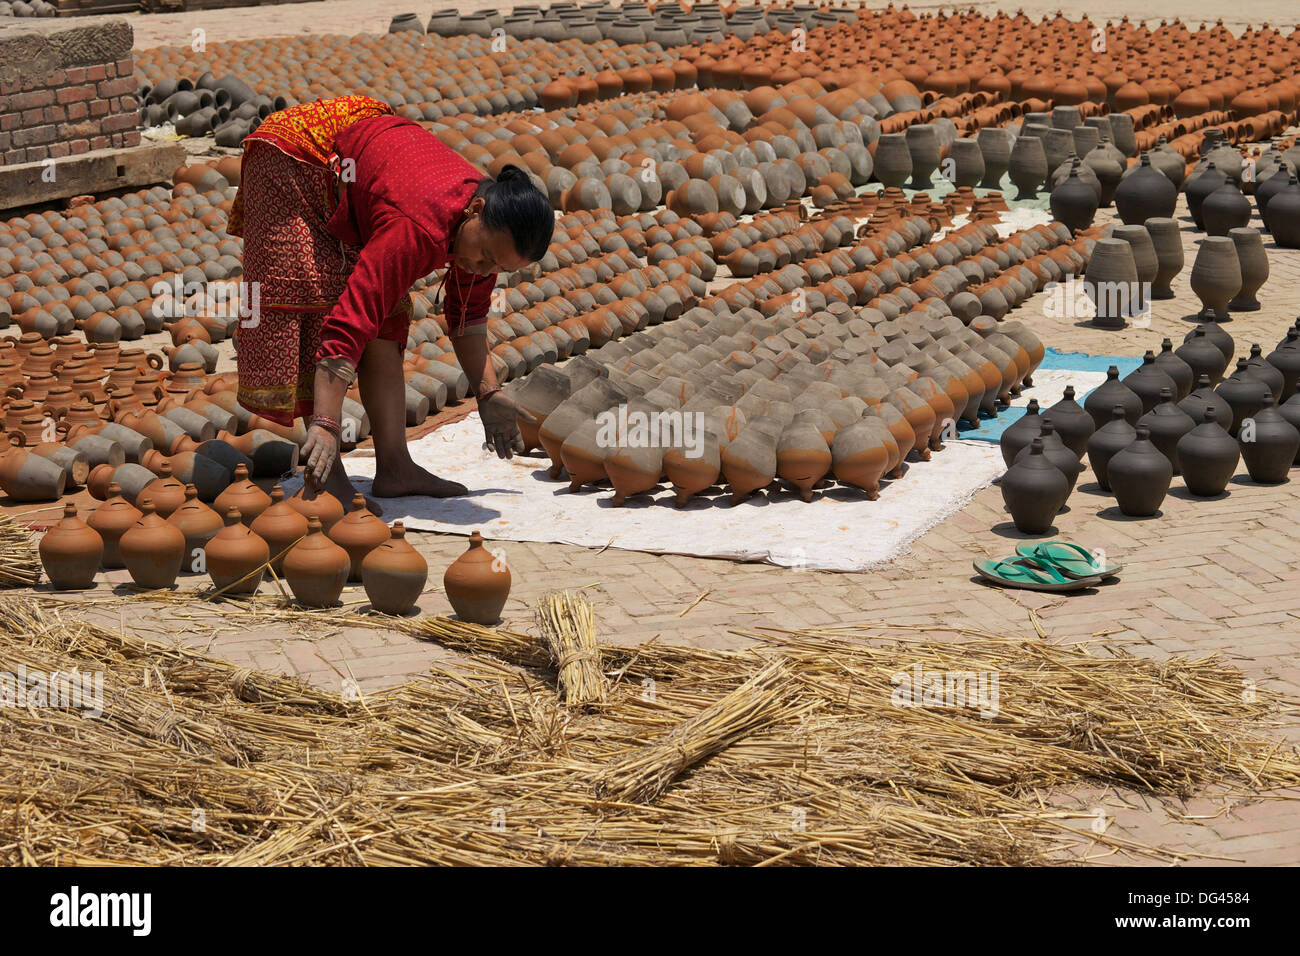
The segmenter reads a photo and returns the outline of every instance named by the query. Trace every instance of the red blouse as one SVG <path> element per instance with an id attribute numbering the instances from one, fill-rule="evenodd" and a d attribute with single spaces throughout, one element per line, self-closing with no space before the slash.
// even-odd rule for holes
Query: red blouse
<path id="1" fill-rule="evenodd" d="M 334 146 L 347 184 L 328 229 L 343 242 L 361 246 L 360 256 L 338 302 L 325 317 L 317 359 L 342 358 L 357 368 L 364 348 L 377 338 L 382 322 L 400 305 L 416 280 L 451 263 L 444 280 L 446 319 L 453 330 L 486 322 L 497 274 L 478 276 L 460 269 L 451 258 L 451 244 L 466 208 L 485 175 L 413 120 L 383 114 L 355 123 L 338 133 Z M 355 164 L 355 176 L 349 174 L 349 160 Z"/>

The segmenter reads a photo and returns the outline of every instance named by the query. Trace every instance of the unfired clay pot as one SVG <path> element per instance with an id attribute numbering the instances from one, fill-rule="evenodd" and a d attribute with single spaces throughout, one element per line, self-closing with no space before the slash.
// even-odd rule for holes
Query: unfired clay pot
<path id="1" fill-rule="evenodd" d="M 208 543 L 206 550 L 207 568 L 215 588 L 222 593 L 230 595 L 256 594 L 264 574 L 264 567 L 270 559 L 269 547 L 264 540 L 243 523 L 238 509 L 231 507 L 224 516 L 224 527 Z"/>
<path id="2" fill-rule="evenodd" d="M 1051 529 L 1056 515 L 1064 505 L 1069 495 L 1069 484 L 1064 474 L 1044 457 L 1044 443 L 1042 438 L 1036 437 L 1001 479 L 1001 489 L 1005 504 L 1018 530 L 1025 534 L 1040 535 L 1048 533 Z"/>
<path id="3" fill-rule="evenodd" d="M 495 624 L 499 620 L 510 590 L 512 578 L 505 561 L 501 560 L 485 547 L 483 537 L 476 529 L 470 537 L 468 549 L 449 566 L 444 574 L 444 587 L 448 598 L 457 615 L 464 620 L 483 625 Z"/>
<path id="4" fill-rule="evenodd" d="M 1134 442 L 1110 459 L 1107 466 L 1108 480 L 1122 514 L 1132 517 L 1149 517 L 1157 514 L 1170 485 L 1173 472 L 1170 462 L 1149 439 L 1147 427 L 1138 425 Z"/>
<path id="5" fill-rule="evenodd" d="M 186 541 L 182 570 L 193 573 L 200 572 L 207 566 L 203 551 L 208 543 L 223 527 L 222 517 L 199 499 L 197 490 L 193 484 L 185 486 L 185 502 L 168 517 L 168 522 L 181 529 Z"/>

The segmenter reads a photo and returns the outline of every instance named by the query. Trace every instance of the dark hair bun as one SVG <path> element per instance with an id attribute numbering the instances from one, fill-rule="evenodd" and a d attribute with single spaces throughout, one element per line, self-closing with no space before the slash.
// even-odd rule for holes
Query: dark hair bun
<path id="1" fill-rule="evenodd" d="M 496 182 L 512 182 L 519 181 L 532 183 L 527 172 L 515 165 L 510 164 L 503 167 L 496 178 Z"/>

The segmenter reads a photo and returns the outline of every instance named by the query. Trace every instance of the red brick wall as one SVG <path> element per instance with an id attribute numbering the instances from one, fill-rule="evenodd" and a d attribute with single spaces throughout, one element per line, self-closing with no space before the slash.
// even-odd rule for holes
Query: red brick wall
<path id="1" fill-rule="evenodd" d="M 139 146 L 140 109 L 134 95 L 136 87 L 132 55 L 118 60 L 49 71 L 43 75 L 0 80 L 0 165 L 13 165 L 69 156 L 100 149 Z"/>

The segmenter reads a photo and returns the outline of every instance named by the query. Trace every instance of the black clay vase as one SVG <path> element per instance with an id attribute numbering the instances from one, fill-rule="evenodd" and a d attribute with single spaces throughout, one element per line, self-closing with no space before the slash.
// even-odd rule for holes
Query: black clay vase
<path id="1" fill-rule="evenodd" d="M 1197 326 L 1174 353 L 1181 360 L 1192 370 L 1194 383 L 1203 375 L 1208 376 L 1211 383 L 1216 383 L 1220 380 L 1229 360 L 1209 337 L 1207 328 L 1203 324 Z"/>
<path id="2" fill-rule="evenodd" d="M 1041 421 L 1037 399 L 1030 399 L 1023 415 L 1019 419 L 1004 430 L 999 440 L 1000 449 L 1006 465 L 1010 467 L 1014 462 L 1018 453 L 1040 434 Z"/>
<path id="3" fill-rule="evenodd" d="M 1138 395 L 1142 403 L 1144 413 L 1150 411 L 1160 398 L 1161 389 L 1166 387 L 1173 391 L 1176 387 L 1172 378 L 1155 364 L 1154 352 L 1149 350 L 1144 354 L 1143 364 L 1123 379 L 1123 383 Z"/>
<path id="4" fill-rule="evenodd" d="M 1238 359 L 1237 370 L 1216 388 L 1216 393 L 1232 408 L 1232 421 L 1228 430 L 1235 438 L 1244 419 L 1253 415 L 1261 409 L 1273 404 L 1273 393 L 1268 384 L 1260 379 L 1249 366 L 1247 358 Z"/>
<path id="5" fill-rule="evenodd" d="M 1185 485 L 1191 494 L 1201 497 L 1213 497 L 1221 494 L 1236 471 L 1240 456 L 1238 445 L 1217 420 L 1215 408 L 1207 404 L 1202 411 L 1203 421 L 1184 435 L 1178 442 L 1177 451 Z"/>
<path id="6" fill-rule="evenodd" d="M 1078 162 L 1076 158 L 1066 179 L 1051 190 L 1049 201 L 1051 214 L 1067 226 L 1072 234 L 1077 233 L 1091 225 L 1098 207 L 1099 198 L 1094 188 L 1078 176 Z"/>
<path id="7" fill-rule="evenodd" d="M 1174 352 L 1171 339 L 1165 338 L 1162 342 L 1161 352 L 1156 356 L 1155 363 L 1156 367 L 1165 372 L 1173 380 L 1175 387 L 1174 400 L 1179 401 L 1190 393 L 1196 379 L 1196 374 L 1192 367 Z"/>
<path id="8" fill-rule="evenodd" d="M 1300 432 L 1275 408 L 1270 405 L 1262 408 L 1243 421 L 1237 437 L 1242 457 L 1252 481 L 1263 484 L 1275 484 L 1286 480 L 1290 469 L 1300 449 Z"/>
<path id="9" fill-rule="evenodd" d="M 1205 410 L 1207 406 L 1214 408 L 1214 418 L 1222 427 L 1232 423 L 1232 407 L 1219 396 L 1210 383 L 1210 376 L 1202 374 L 1198 379 L 1197 387 L 1177 405 L 1198 424 L 1205 422 Z"/>
<path id="10" fill-rule="evenodd" d="M 1288 422 L 1300 432 L 1300 394 L 1296 394 L 1278 407 L 1278 411 L 1283 417 Z M 1296 457 L 1293 461 L 1293 464 L 1300 464 L 1300 451 L 1298 451 Z"/>
<path id="11" fill-rule="evenodd" d="M 1138 166 L 1122 179 L 1114 194 L 1114 204 L 1124 224 L 1142 224 L 1149 218 L 1168 218 L 1174 215 L 1178 194 L 1178 190 L 1168 178 L 1151 165 L 1150 156 L 1144 152 Z"/>
<path id="12" fill-rule="evenodd" d="M 1052 422 L 1056 432 L 1067 447 L 1080 459 L 1085 453 L 1088 439 L 1095 430 L 1096 426 L 1090 414 L 1076 402 L 1074 386 L 1067 385 L 1063 393 L 1063 398 L 1045 412 L 1044 417 Z"/>
<path id="13" fill-rule="evenodd" d="M 1046 534 L 1051 530 L 1055 516 L 1065 504 L 1070 492 L 1069 483 L 1059 469 L 1050 463 L 1044 454 L 1044 444 L 1042 438 L 1034 438 L 1024 452 L 1002 477 L 1001 488 L 1005 504 L 1018 530 L 1025 534 L 1036 535 Z"/>
<path id="14" fill-rule="evenodd" d="M 1054 424 L 1047 415 L 1041 415 L 1041 430 L 1038 438 L 1042 441 L 1044 457 L 1064 475 L 1068 484 L 1068 491 L 1072 492 L 1083 467 L 1079 459 L 1062 441 L 1060 437 L 1055 431 Z M 1024 448 L 1016 456 L 1017 461 L 1021 460 L 1029 454 L 1029 448 Z"/>
<path id="15" fill-rule="evenodd" d="M 1251 204 L 1234 181 L 1229 180 L 1206 197 L 1201 206 L 1200 212 L 1204 230 L 1208 236 L 1228 236 L 1230 229 L 1247 226 L 1251 217 Z"/>
<path id="16" fill-rule="evenodd" d="M 1114 405 L 1119 404 L 1123 406 L 1127 421 L 1134 426 L 1144 412 L 1143 403 L 1140 396 L 1120 380 L 1117 366 L 1111 365 L 1108 370 L 1107 381 L 1090 393 L 1085 399 L 1084 408 L 1093 420 L 1095 428 L 1101 428 L 1111 420 Z"/>
<path id="17" fill-rule="evenodd" d="M 1201 320 L 1200 324 L 1185 337 L 1184 342 L 1188 342 L 1196 335 L 1198 330 L 1204 330 L 1205 335 L 1220 351 L 1224 355 L 1225 369 L 1231 361 L 1235 351 L 1235 343 L 1232 337 L 1223 327 L 1213 320 Z"/>
<path id="18" fill-rule="evenodd" d="M 1201 206 L 1208 196 L 1227 182 L 1227 176 L 1215 167 L 1214 161 L 1209 161 L 1205 169 L 1188 179 L 1185 185 L 1186 201 L 1194 222 L 1197 229 L 1204 231 L 1205 227 L 1201 215 Z"/>
<path id="19" fill-rule="evenodd" d="M 1300 380 L 1300 330 L 1293 327 L 1287 330 L 1286 338 L 1266 357 L 1266 361 L 1283 375 L 1283 386 L 1279 399 L 1280 403 L 1288 401 L 1297 391 L 1297 384 Z"/>
<path id="20" fill-rule="evenodd" d="M 1269 385 L 1275 402 L 1280 400 L 1285 383 L 1285 378 L 1282 372 L 1264 359 L 1261 346 L 1256 343 L 1251 346 L 1250 355 L 1246 360 L 1247 367 L 1251 369 L 1255 377 Z"/>
<path id="21" fill-rule="evenodd" d="M 1131 445 L 1136 437 L 1136 430 L 1127 419 L 1127 409 L 1118 403 L 1112 408 L 1112 420 L 1093 433 L 1088 442 L 1087 449 L 1088 459 L 1100 487 L 1107 492 L 1111 490 L 1108 478 L 1108 463 L 1114 455 Z"/>
<path id="22" fill-rule="evenodd" d="M 1139 427 L 1145 426 L 1148 430 L 1150 440 L 1170 462 L 1174 475 L 1181 473 L 1177 450 L 1179 440 L 1196 426 L 1196 422 L 1174 403 L 1172 390 L 1162 389 L 1160 400 L 1153 409 L 1140 419 Z"/>
<path id="23" fill-rule="evenodd" d="M 1122 514 L 1132 517 L 1150 517 L 1157 514 L 1171 483 L 1173 471 L 1169 461 L 1150 440 L 1147 427 L 1139 425 L 1136 431 L 1136 438 L 1129 446 L 1112 457 L 1107 465 L 1108 479 Z"/>

